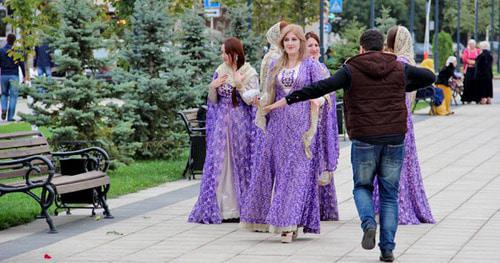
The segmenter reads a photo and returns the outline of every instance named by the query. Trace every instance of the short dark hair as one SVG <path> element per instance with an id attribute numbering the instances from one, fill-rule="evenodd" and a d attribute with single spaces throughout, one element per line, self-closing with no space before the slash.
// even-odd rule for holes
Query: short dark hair
<path id="1" fill-rule="evenodd" d="M 9 45 L 13 45 L 16 40 L 16 35 L 11 33 L 12 34 L 8 34 L 7 38 L 7 42 Z"/>
<path id="2" fill-rule="evenodd" d="M 360 45 L 367 51 L 382 51 L 384 44 L 384 37 L 382 33 L 375 29 L 369 29 L 364 32 L 361 36 L 359 42 L 360 40 Z"/>

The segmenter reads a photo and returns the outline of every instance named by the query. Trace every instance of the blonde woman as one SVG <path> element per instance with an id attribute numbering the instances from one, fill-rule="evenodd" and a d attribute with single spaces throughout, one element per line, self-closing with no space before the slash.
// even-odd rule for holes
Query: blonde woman
<path id="1" fill-rule="evenodd" d="M 282 242 L 289 244 L 302 226 L 305 233 L 320 233 L 320 221 L 318 187 L 318 178 L 320 173 L 334 171 L 338 157 L 334 155 L 334 145 L 337 134 L 330 131 L 324 131 L 324 136 L 319 144 L 315 133 L 311 136 L 307 133 L 311 125 L 311 104 L 322 105 L 326 100 L 322 98 L 317 100 L 300 103 L 288 108 L 267 113 L 264 119 L 256 120 L 260 127 L 265 130 L 260 154 L 261 158 L 257 172 L 252 178 L 245 203 L 246 210 L 242 212 L 240 222 L 245 228 L 256 231 L 269 231 L 281 234 Z M 300 26 L 291 24 L 285 27 L 281 32 L 279 46 L 283 53 L 278 60 L 272 63 L 268 75 L 267 86 L 261 99 L 258 118 L 264 115 L 263 107 L 275 101 L 284 97 L 291 92 L 324 78 L 320 64 L 306 56 L 306 41 L 303 30 Z M 317 129 L 331 129 L 336 121 L 331 114 L 322 114 Z M 323 108 L 327 109 L 335 111 L 335 108 Z"/>

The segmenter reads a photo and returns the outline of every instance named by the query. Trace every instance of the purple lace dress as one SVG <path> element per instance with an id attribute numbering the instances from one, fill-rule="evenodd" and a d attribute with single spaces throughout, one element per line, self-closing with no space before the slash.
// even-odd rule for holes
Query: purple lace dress
<path id="1" fill-rule="evenodd" d="M 317 131 L 319 143 L 324 143 L 330 141 L 334 141 L 334 147 L 330 148 L 322 146 L 318 148 L 333 152 L 331 154 L 325 152 L 320 155 L 315 156 L 328 156 L 335 159 L 328 161 L 336 164 L 337 162 L 339 152 L 338 139 L 338 131 L 336 111 L 336 93 L 333 92 L 329 95 L 332 105 L 329 105 L 334 109 L 330 109 L 327 107 L 322 107 L 320 114 L 330 114 L 330 118 L 320 118 L 321 120 L 318 125 L 318 131 Z M 338 221 L 339 217 L 338 210 L 338 204 L 334 182 L 334 178 L 333 176 L 330 184 L 323 186 L 319 186 L 319 195 L 320 221 Z M 330 73 L 325 64 L 321 63 L 320 64 L 324 73 L 324 78 L 330 77 Z M 325 138 L 325 136 L 329 136 L 329 138 Z M 336 121 L 333 123 L 330 121 Z M 322 170 L 326 169 L 320 168 Z"/>
<path id="2" fill-rule="evenodd" d="M 275 110 L 269 113 L 266 131 L 263 136 L 259 151 L 260 158 L 252 178 L 241 213 L 240 223 L 246 228 L 253 230 L 268 231 L 270 226 L 272 232 L 292 231 L 300 227 L 304 227 L 304 232 L 319 233 L 320 229 L 320 217 L 318 177 L 320 172 L 327 171 L 335 171 L 338 155 L 337 135 L 333 130 L 332 124 L 336 124 L 336 108 L 323 105 L 320 116 L 320 121 L 316 135 L 312 139 L 310 147 L 312 155 L 311 159 L 307 158 L 302 138 L 304 133 L 310 128 L 310 102 L 306 101 Z M 321 73 L 321 66 L 313 60 L 305 59 L 301 63 L 295 80 L 291 86 L 291 91 L 296 90 L 324 78 Z M 283 98 L 286 94 L 281 83 L 277 79 L 276 84 L 276 100 Z"/>
<path id="3" fill-rule="evenodd" d="M 251 158 L 252 150 L 251 145 L 252 133 L 256 128 L 253 122 L 253 109 L 242 100 L 239 94 L 237 95 L 238 103 L 237 107 L 232 106 L 231 91 L 233 86 L 226 84 L 217 89 L 217 103 L 208 100 L 208 109 L 206 121 L 206 156 L 198 199 L 188 219 L 189 222 L 209 224 L 220 224 L 223 219 L 238 218 L 242 204 L 244 193 L 248 186 L 251 175 Z M 221 184 L 227 185 L 221 192 Z M 224 211 L 224 206 L 229 207 L 228 211 Z M 213 79 L 217 78 L 216 72 Z"/>
<path id="4" fill-rule="evenodd" d="M 405 225 L 408 224 L 435 223 L 426 195 L 421 174 L 416 145 L 410 102 L 407 96 L 406 105 L 408 110 L 407 125 L 407 131 L 404 142 L 405 144 L 405 155 L 400 177 L 398 209 L 399 213 L 398 220 L 399 224 Z M 380 208 L 378 185 L 376 178 L 374 184 L 375 187 L 373 197 L 375 210 L 378 214 Z M 404 63 L 409 63 L 403 58 L 398 56 L 398 60 Z"/>

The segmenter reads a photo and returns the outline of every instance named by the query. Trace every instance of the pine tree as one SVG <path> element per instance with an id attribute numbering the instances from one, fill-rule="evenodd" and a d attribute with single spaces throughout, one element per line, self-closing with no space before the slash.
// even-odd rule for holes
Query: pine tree
<path id="1" fill-rule="evenodd" d="M 389 29 L 397 24 L 397 20 L 390 15 L 391 11 L 391 8 L 389 7 L 382 6 L 381 15 L 382 16 L 375 18 L 376 29 L 379 30 L 382 34 L 386 35 Z"/>
<path id="2" fill-rule="evenodd" d="M 230 22 L 228 30 L 225 33 L 226 37 L 235 37 L 240 39 L 243 43 L 244 48 L 246 56 L 246 60 L 258 71 L 260 66 L 260 61 L 263 55 L 263 37 L 255 34 L 252 30 L 249 30 L 249 26 L 248 19 L 250 12 L 250 8 L 246 5 L 237 5 L 237 6 L 229 8 L 229 18 Z"/>
<path id="3" fill-rule="evenodd" d="M 205 20 L 201 17 L 191 10 L 186 10 L 181 19 L 181 30 L 177 34 L 177 40 L 180 51 L 187 59 L 183 62 L 193 67 L 194 71 L 190 81 L 193 87 L 200 91 L 199 94 L 200 99 L 205 99 L 207 90 L 206 87 L 211 80 L 213 72 L 220 61 L 218 54 L 219 44 L 211 44 L 206 32 Z"/>
<path id="4" fill-rule="evenodd" d="M 176 149 L 184 143 L 182 129 L 176 112 L 180 110 L 194 105 L 196 97 L 196 91 L 190 84 L 190 79 L 194 71 L 188 64 L 184 55 L 180 54 L 178 48 L 173 42 L 173 20 L 166 14 L 168 5 L 166 1 L 150 0 L 136 0 L 131 20 L 131 30 L 125 34 L 125 45 L 122 59 L 127 62 L 129 66 L 127 71 L 119 71 L 115 72 L 116 80 L 121 83 L 117 87 L 123 95 L 125 112 L 129 112 L 129 117 L 133 122 L 132 126 L 135 131 L 133 141 L 143 143 L 143 147 L 138 151 L 138 157 L 145 158 L 155 158 L 170 157 L 176 154 Z"/>
<path id="5" fill-rule="evenodd" d="M 99 10 L 90 1 L 70 0 L 62 0 L 57 2 L 56 7 L 61 17 L 60 26 L 50 28 L 49 44 L 56 52 L 55 60 L 58 70 L 66 74 L 65 78 L 59 81 L 43 78 L 39 78 L 35 80 L 32 87 L 26 86 L 22 89 L 34 98 L 33 115 L 23 115 L 24 119 L 34 125 L 48 127 L 52 134 L 51 143 L 56 146 L 62 142 L 71 141 L 99 141 L 111 154 L 115 158 L 126 161 L 130 160 L 127 155 L 134 151 L 132 145 L 125 143 L 133 132 L 130 128 L 130 124 L 122 122 L 114 114 L 113 107 L 106 107 L 103 103 L 104 98 L 112 97 L 110 86 L 102 81 L 93 78 L 93 74 L 106 63 L 94 58 L 93 51 L 103 47 L 103 41 L 99 36 L 103 26 L 100 20 Z M 36 89 L 43 87 L 46 91 L 42 94 Z"/>
<path id="6" fill-rule="evenodd" d="M 337 70 L 348 58 L 357 54 L 359 50 L 359 37 L 366 28 L 354 18 L 351 23 L 350 23 L 342 30 L 341 35 L 342 38 L 340 42 L 335 44 L 331 48 L 331 54 L 333 58 L 333 63 L 327 66 L 330 69 Z"/>

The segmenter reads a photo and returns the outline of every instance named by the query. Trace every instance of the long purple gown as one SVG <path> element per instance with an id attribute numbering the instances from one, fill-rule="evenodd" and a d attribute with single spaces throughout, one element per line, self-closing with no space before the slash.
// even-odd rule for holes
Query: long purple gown
<path id="1" fill-rule="evenodd" d="M 338 131 L 336 109 L 336 93 L 333 92 L 329 95 L 332 105 L 330 105 L 331 109 L 327 107 L 323 106 L 319 114 L 331 114 L 329 118 L 320 118 L 321 120 L 318 125 L 317 138 L 322 144 L 324 140 L 333 140 L 334 142 L 332 149 L 320 145 L 319 149 L 327 150 L 332 152 L 331 154 L 327 153 L 318 154 L 314 156 L 328 156 L 335 159 L 328 162 L 337 164 L 339 154 L 338 137 Z M 334 182 L 334 176 L 330 184 L 323 186 L 319 186 L 319 194 L 320 216 L 320 221 L 336 221 L 339 219 L 338 204 Z M 321 63 L 322 68 L 325 73 L 324 78 L 330 77 L 330 73 L 325 64 Z M 325 171 L 325 168 L 320 168 L 321 171 Z M 325 138 L 325 136 L 332 136 L 332 137 Z M 335 135 L 333 139 L 332 135 Z"/>
<path id="2" fill-rule="evenodd" d="M 266 131 L 263 136 L 259 152 L 260 159 L 256 170 L 253 176 L 247 193 L 245 203 L 242 207 L 240 222 L 247 228 L 264 231 L 269 226 L 273 232 L 292 231 L 302 226 L 305 233 L 319 233 L 320 229 L 319 194 L 318 177 L 320 172 L 325 170 L 332 171 L 336 169 L 338 155 L 337 134 L 332 132 L 332 124 L 337 122 L 335 116 L 332 111 L 336 113 L 336 108 L 323 105 L 321 114 L 318 130 L 311 143 L 310 147 L 313 157 L 309 160 L 305 153 L 302 136 L 310 128 L 310 102 L 306 101 L 275 110 L 269 113 Z M 292 91 L 296 90 L 324 78 L 321 74 L 321 67 L 318 63 L 310 59 L 306 59 L 301 62 L 298 72 L 298 78 L 293 82 Z M 280 83 L 276 81 L 276 101 L 287 95 Z M 325 136 L 315 136 L 320 133 Z"/>
<path id="3" fill-rule="evenodd" d="M 188 219 L 189 222 L 209 224 L 220 224 L 224 218 L 217 199 L 217 187 L 219 183 L 219 178 L 222 173 L 226 154 L 226 144 L 229 143 L 230 151 L 229 157 L 232 168 L 232 183 L 238 206 L 241 208 L 243 200 L 244 193 L 248 186 L 251 175 L 251 150 L 252 130 L 257 129 L 253 123 L 253 109 L 243 101 L 237 92 L 238 107 L 232 106 L 231 91 L 232 87 L 226 84 L 228 87 L 217 89 L 217 103 L 208 100 L 208 108 L 206 120 L 206 156 L 200 188 L 199 197 Z M 240 215 L 236 215 L 229 218 L 236 218 Z M 217 78 L 216 72 L 213 79 Z"/>
<path id="4" fill-rule="evenodd" d="M 425 191 L 418 158 L 410 102 L 407 96 L 406 103 L 408 112 L 407 123 L 407 131 L 404 142 L 405 144 L 405 153 L 403 165 L 401 170 L 399 188 L 398 206 L 399 208 L 398 223 L 402 225 L 410 224 L 431 223 L 435 223 Z M 373 197 L 375 210 L 378 214 L 380 210 L 378 184 L 375 179 L 374 185 L 375 187 Z M 409 63 L 402 57 L 398 57 L 398 60 L 404 63 Z"/>

